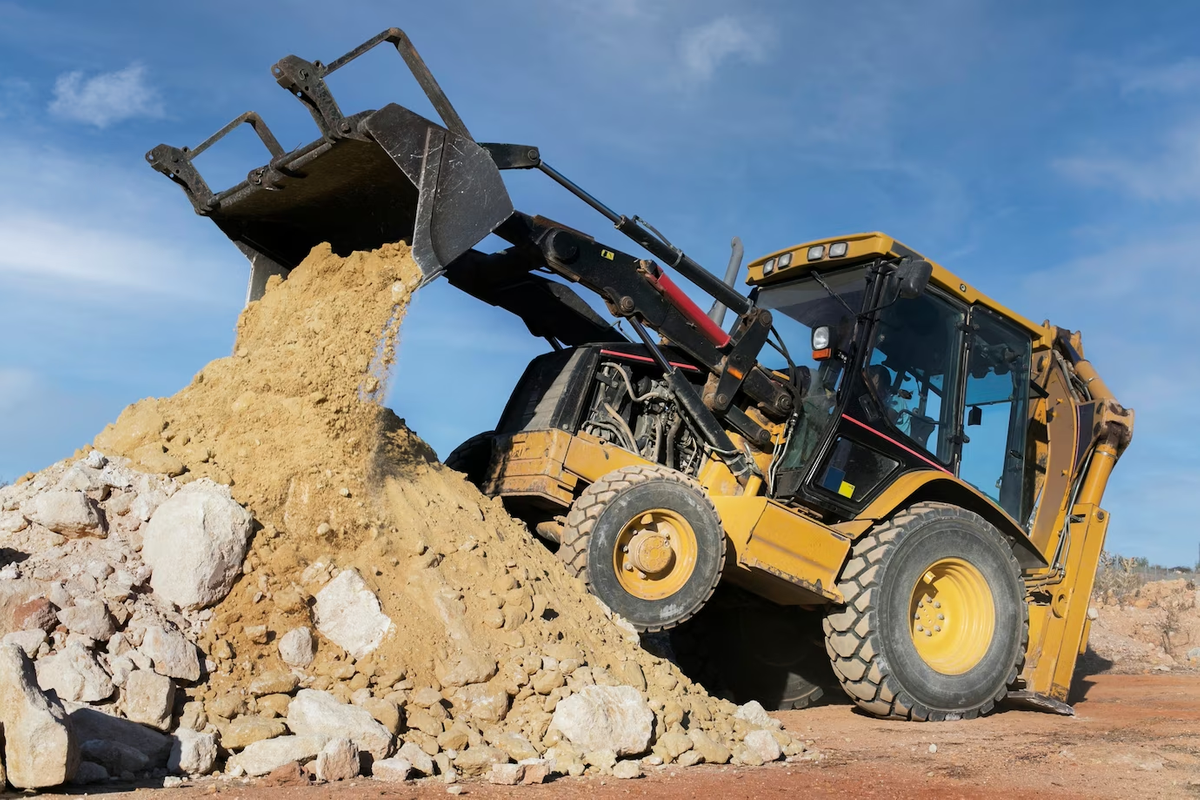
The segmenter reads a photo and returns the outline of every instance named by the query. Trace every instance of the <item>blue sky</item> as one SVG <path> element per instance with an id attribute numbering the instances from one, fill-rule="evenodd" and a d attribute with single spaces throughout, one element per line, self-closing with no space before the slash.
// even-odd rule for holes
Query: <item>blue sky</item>
<path id="1" fill-rule="evenodd" d="M 704 264 L 722 270 L 731 236 L 741 235 L 751 256 L 811 238 L 876 228 L 886 231 L 1033 319 L 1083 330 L 1087 353 L 1123 402 L 1138 409 L 1136 438 L 1109 485 L 1110 549 L 1168 564 L 1195 562 L 1199 534 L 1188 502 L 1200 493 L 1195 407 L 1200 397 L 1200 363 L 1193 352 L 1200 324 L 1195 262 L 1200 245 L 1200 56 L 1193 41 L 1200 10 L 1184 3 L 868 2 L 711 2 L 707 0 L 526 0 L 514 2 L 203 3 L 169 15 L 157 3 L 0 2 L 0 353 L 0 476 L 10 479 L 70 454 L 136 398 L 177 392 L 207 361 L 228 353 L 245 286 L 246 263 L 214 226 L 193 214 L 180 191 L 145 165 L 142 154 L 156 144 L 194 145 L 243 110 L 259 110 L 287 148 L 316 137 L 308 114 L 269 76 L 268 67 L 286 53 L 327 61 L 392 24 L 406 29 L 472 131 L 480 140 L 533 142 L 550 163 L 620 210 L 645 216 Z M 435 284 L 422 291 L 405 326 L 390 404 L 444 456 L 461 439 L 492 426 L 526 360 L 545 349 L 516 319 Z M 347 112 L 399 100 L 423 108 L 395 53 L 380 50 L 334 76 L 330 82 Z M 606 224 L 538 175 L 518 175 L 509 183 L 518 207 L 608 236 Z M 223 189 L 266 160 L 248 129 L 197 161 L 211 184 Z"/>

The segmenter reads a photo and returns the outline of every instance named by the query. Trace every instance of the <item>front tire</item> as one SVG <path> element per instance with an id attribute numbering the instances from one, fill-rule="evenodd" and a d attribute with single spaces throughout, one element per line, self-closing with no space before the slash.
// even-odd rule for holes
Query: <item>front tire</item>
<path id="1" fill-rule="evenodd" d="M 956 506 L 923 502 L 901 512 L 856 543 L 838 586 L 845 598 L 845 605 L 828 614 L 824 624 L 827 652 L 843 689 L 861 709 L 879 717 L 935 721 L 972 718 L 990 712 L 1005 696 L 1022 669 L 1028 636 L 1028 611 L 1018 563 L 1007 540 L 979 515 Z"/>
<path id="2" fill-rule="evenodd" d="M 487 472 L 493 453 L 494 431 L 487 431 L 476 435 L 463 442 L 450 453 L 443 463 L 448 467 L 463 474 L 469 482 L 476 486 L 480 486 Z"/>
<path id="3" fill-rule="evenodd" d="M 583 579 L 591 592 L 640 631 L 661 631 L 675 626 L 696 614 L 713 594 L 723 571 L 726 551 L 724 531 L 718 513 L 702 487 L 692 479 L 667 467 L 646 465 L 620 468 L 602 477 L 583 491 L 573 504 L 568 515 L 557 555 L 570 571 Z"/>

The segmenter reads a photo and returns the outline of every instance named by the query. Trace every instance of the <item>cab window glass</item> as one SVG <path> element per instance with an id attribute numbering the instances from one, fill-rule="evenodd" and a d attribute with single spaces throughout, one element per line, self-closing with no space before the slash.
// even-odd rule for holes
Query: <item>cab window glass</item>
<path id="1" fill-rule="evenodd" d="M 964 441 L 960 465 L 960 477 L 996 502 L 1015 519 L 1022 520 L 1024 509 L 1023 491 L 1030 382 L 1031 340 L 1028 333 L 982 309 L 974 309 L 971 319 L 972 334 L 966 378 Z"/>
<path id="2" fill-rule="evenodd" d="M 880 407 L 888 426 L 945 464 L 951 464 L 955 451 L 955 403 L 946 396 L 946 387 L 955 387 L 959 358 L 959 341 L 965 312 L 931 293 L 914 299 L 900 300 L 882 310 L 873 337 L 873 342 L 864 377 L 866 385 Z"/>

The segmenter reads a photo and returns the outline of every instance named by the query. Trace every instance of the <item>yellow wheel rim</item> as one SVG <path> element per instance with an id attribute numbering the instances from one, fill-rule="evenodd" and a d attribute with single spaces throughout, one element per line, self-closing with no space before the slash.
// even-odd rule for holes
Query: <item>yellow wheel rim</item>
<path id="1" fill-rule="evenodd" d="M 697 538 L 692 527 L 680 514 L 666 509 L 654 509 L 638 516 L 625 525 L 616 540 L 613 556 L 613 564 L 619 583 L 626 592 L 640 599 L 651 601 L 664 599 L 679 592 L 690 578 L 696 566 L 698 550 Z"/>
<path id="2" fill-rule="evenodd" d="M 917 582 L 912 593 L 909 617 L 912 640 L 919 655 L 933 669 L 941 674 L 956 675 L 965 673 L 980 663 L 986 654 L 992 641 L 996 623 L 995 606 L 991 590 L 982 572 L 969 562 L 958 558 L 944 558 L 929 566 Z"/>

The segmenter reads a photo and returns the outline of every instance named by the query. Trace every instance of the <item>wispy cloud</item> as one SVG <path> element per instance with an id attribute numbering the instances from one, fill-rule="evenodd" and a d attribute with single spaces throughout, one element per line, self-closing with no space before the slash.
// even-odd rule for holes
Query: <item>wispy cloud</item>
<path id="1" fill-rule="evenodd" d="M 58 296 L 90 295 L 98 289 L 115 290 L 123 302 L 136 303 L 151 297 L 187 297 L 194 303 L 223 303 L 224 292 L 244 279 L 244 265 L 239 254 L 202 219 L 196 218 L 176 188 L 136 161 L 129 168 L 102 158 L 88 158 L 4 137 L 0 139 L 0 149 L 9 155 L 0 161 L 0 185 L 22 187 L 19 194 L 0 195 L 0 278 L 54 288 Z"/>
<path id="2" fill-rule="evenodd" d="M 1148 67 L 1127 70 L 1121 81 L 1121 92 L 1125 94 L 1146 93 L 1177 94 L 1189 92 L 1200 88 L 1200 59 L 1189 57 L 1172 63 Z"/>
<path id="3" fill-rule="evenodd" d="M 723 16 L 709 22 L 683 31 L 679 41 L 679 59 L 685 76 L 693 80 L 702 82 L 711 79 L 723 63 L 740 61 L 749 63 L 762 62 L 768 43 L 765 32 L 754 30 L 741 20 L 731 16 Z"/>
<path id="4" fill-rule="evenodd" d="M 1116 471 L 1104 504 L 1119 522 L 1111 529 L 1108 548 L 1127 554 L 1144 554 L 1161 563 L 1174 563 L 1195 553 L 1195 531 L 1174 535 L 1180 504 L 1200 487 L 1200 462 L 1190 438 L 1179 433 L 1192 430 L 1196 399 L 1200 394 L 1200 363 L 1184 355 L 1186 344 L 1200 339 L 1200 319 L 1194 311 L 1200 301 L 1200 287 L 1193 279 L 1194 254 L 1200 245 L 1200 234 L 1184 228 L 1144 232 L 1138 240 L 1098 250 L 1068 263 L 1029 275 L 1014 295 L 1026 297 L 1028 315 L 1082 331 L 1086 354 L 1122 403 L 1138 411 L 1133 442 Z"/>
<path id="5" fill-rule="evenodd" d="M 53 99 L 48 110 L 58 118 L 89 124 L 102 129 L 118 122 L 134 118 L 157 118 L 163 115 L 162 105 L 155 90 L 147 83 L 145 66 L 133 64 L 122 70 L 85 77 L 83 72 L 75 71 L 62 74 L 56 80 Z"/>
<path id="6" fill-rule="evenodd" d="M 1142 199 L 1157 201 L 1191 200 L 1200 197 L 1200 118 L 1178 125 L 1159 142 L 1157 152 L 1140 155 L 1124 155 L 1108 152 L 1061 158 L 1054 161 L 1053 166 L 1063 174 L 1085 185 L 1116 188 Z"/>

